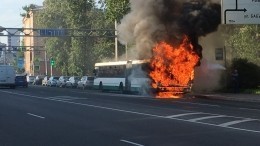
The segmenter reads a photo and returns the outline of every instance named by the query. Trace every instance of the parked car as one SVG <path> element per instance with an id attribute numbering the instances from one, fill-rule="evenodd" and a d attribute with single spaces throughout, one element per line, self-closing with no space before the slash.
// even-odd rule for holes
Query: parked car
<path id="1" fill-rule="evenodd" d="M 70 77 L 68 81 L 66 83 L 66 87 L 69 88 L 76 88 L 77 86 L 78 80 L 79 82 L 81 78 L 78 76 L 74 76 Z"/>
<path id="2" fill-rule="evenodd" d="M 27 80 L 26 75 L 16 75 L 15 80 L 15 86 L 17 87 L 21 86 L 19 87 L 26 87 L 27 89 L 28 86 L 28 84 Z"/>
<path id="3" fill-rule="evenodd" d="M 34 80 L 35 80 L 35 76 L 26 76 L 26 77 L 28 84 L 33 84 Z"/>
<path id="4" fill-rule="evenodd" d="M 65 87 L 66 86 L 66 82 L 69 80 L 69 76 L 60 76 L 57 82 L 56 86 L 59 87 Z"/>
<path id="5" fill-rule="evenodd" d="M 93 85 L 94 81 L 94 77 L 92 76 L 83 76 L 79 82 L 78 83 L 77 88 L 86 89 L 91 89 Z"/>
<path id="6" fill-rule="evenodd" d="M 49 79 L 48 75 L 47 77 L 46 75 L 42 81 L 42 85 L 45 86 L 47 86 L 47 83 Z"/>
<path id="7" fill-rule="evenodd" d="M 43 80 L 45 76 L 41 75 L 37 75 L 39 76 L 36 76 L 34 80 L 33 85 L 42 85 L 42 80 Z"/>
<path id="8" fill-rule="evenodd" d="M 59 78 L 59 76 L 52 76 L 52 78 L 51 76 L 47 82 L 47 86 L 53 87 L 54 85 L 55 87 Z"/>

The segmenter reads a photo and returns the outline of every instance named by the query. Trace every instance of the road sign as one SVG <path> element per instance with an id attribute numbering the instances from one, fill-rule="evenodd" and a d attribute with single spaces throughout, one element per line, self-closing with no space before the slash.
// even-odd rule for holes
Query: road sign
<path id="1" fill-rule="evenodd" d="M 22 58 L 18 58 L 17 67 L 20 69 L 24 68 L 24 59 Z"/>
<path id="2" fill-rule="evenodd" d="M 38 32 L 40 36 L 65 36 L 65 30 L 63 29 L 39 29 Z"/>
<path id="3" fill-rule="evenodd" d="M 222 0 L 222 23 L 225 24 L 260 24 L 260 0 Z"/>

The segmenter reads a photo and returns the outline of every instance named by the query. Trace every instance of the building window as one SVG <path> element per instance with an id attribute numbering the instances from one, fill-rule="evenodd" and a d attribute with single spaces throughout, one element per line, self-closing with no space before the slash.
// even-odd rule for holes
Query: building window
<path id="1" fill-rule="evenodd" d="M 38 66 L 35 65 L 34 67 L 34 71 L 39 71 L 40 70 L 40 66 L 36 65 Z"/>
<path id="2" fill-rule="evenodd" d="M 215 51 L 215 59 L 218 60 L 223 60 L 224 58 L 224 54 L 223 56 L 224 52 L 223 54 L 223 48 L 216 48 Z"/>

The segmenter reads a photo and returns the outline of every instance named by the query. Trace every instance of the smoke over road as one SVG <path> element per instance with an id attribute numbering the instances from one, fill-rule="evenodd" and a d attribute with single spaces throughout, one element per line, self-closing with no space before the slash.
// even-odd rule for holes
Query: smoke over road
<path id="1" fill-rule="evenodd" d="M 119 41 L 123 44 L 135 44 L 132 50 L 136 56 L 130 56 L 136 59 L 152 58 L 152 48 L 159 42 L 164 41 L 174 46 L 180 45 L 184 35 L 188 36 L 191 42 L 195 49 L 195 52 L 202 58 L 202 47 L 198 43 L 198 38 L 216 30 L 221 21 L 221 8 L 219 0 L 130 0 L 131 8 L 131 12 L 124 17 L 121 21 L 118 27 L 119 35 Z"/>

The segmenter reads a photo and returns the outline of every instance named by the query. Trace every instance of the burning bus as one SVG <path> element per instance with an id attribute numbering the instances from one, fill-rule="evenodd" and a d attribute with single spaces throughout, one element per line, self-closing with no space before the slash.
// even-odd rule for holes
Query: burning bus
<path id="1" fill-rule="evenodd" d="M 95 63 L 95 68 L 94 72 L 95 76 L 94 83 L 94 89 L 105 91 L 118 91 L 126 93 L 131 93 L 155 95 L 155 96 L 160 98 L 163 97 L 168 97 L 170 98 L 175 97 L 179 97 L 184 94 L 190 91 L 192 82 L 194 75 L 192 71 L 193 67 L 192 66 L 188 69 L 182 70 L 180 74 L 180 67 L 176 67 L 178 68 L 171 67 L 167 67 L 168 69 L 162 67 L 161 64 L 165 64 L 167 62 L 162 62 L 161 58 L 158 57 L 151 60 L 131 60 L 125 61 L 105 62 Z M 182 66 L 184 60 L 181 60 L 180 66 Z M 188 80 L 186 82 L 186 75 L 191 77 L 187 77 Z M 182 75 L 183 78 L 179 79 Z M 168 63 L 169 65 L 172 63 Z M 167 76 L 171 76 L 170 78 Z M 177 76 L 173 75 L 176 74 Z"/>

